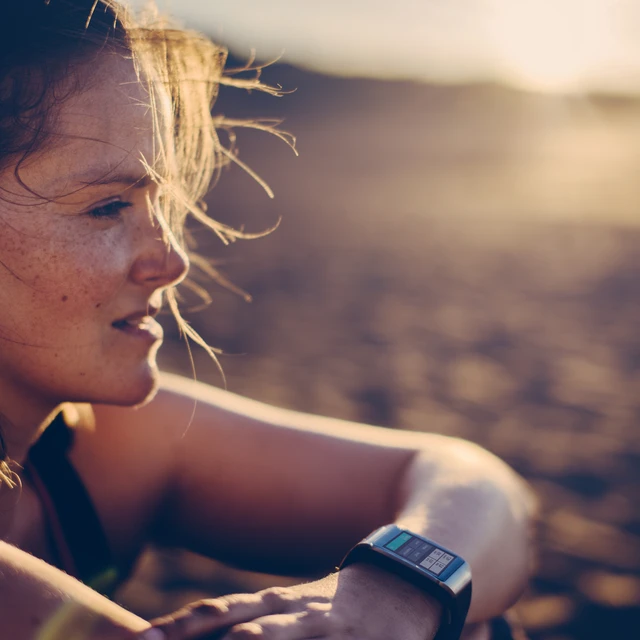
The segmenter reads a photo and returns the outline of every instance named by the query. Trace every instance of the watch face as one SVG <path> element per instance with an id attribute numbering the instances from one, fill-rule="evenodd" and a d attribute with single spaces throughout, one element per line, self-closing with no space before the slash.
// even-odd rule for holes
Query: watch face
<path id="1" fill-rule="evenodd" d="M 384 547 L 399 556 L 413 563 L 435 575 L 439 576 L 457 557 L 439 548 L 435 545 L 407 532 L 403 532 L 385 544 Z"/>

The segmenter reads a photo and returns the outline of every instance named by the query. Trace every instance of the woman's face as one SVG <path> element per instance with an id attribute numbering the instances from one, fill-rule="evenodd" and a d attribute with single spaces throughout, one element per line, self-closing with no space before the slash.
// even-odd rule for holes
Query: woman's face
<path id="1" fill-rule="evenodd" d="M 130 62 L 108 55 L 93 73 L 101 81 L 63 104 L 55 130 L 60 133 L 46 149 L 29 157 L 19 173 L 23 182 L 42 198 L 34 196 L 15 179 L 11 167 L 0 175 L 0 186 L 7 190 L 0 204 L 0 408 L 10 401 L 54 403 L 70 400 L 125 404 L 139 404 L 154 391 L 157 373 L 155 354 L 162 338 L 160 326 L 147 315 L 154 315 L 161 304 L 163 290 L 179 281 L 186 273 L 188 261 L 169 233 L 157 209 L 158 187 L 147 177 L 142 158 L 152 165 L 157 161 L 152 115 L 144 88 L 137 81 Z"/>

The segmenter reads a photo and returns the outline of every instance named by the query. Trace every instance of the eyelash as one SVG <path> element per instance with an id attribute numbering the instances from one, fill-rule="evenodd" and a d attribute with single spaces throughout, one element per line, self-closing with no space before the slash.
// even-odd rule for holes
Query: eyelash
<path id="1" fill-rule="evenodd" d="M 130 202 L 117 200 L 118 201 L 113 201 L 95 208 L 88 212 L 89 216 L 99 219 L 117 218 L 121 211 L 134 205 Z"/>

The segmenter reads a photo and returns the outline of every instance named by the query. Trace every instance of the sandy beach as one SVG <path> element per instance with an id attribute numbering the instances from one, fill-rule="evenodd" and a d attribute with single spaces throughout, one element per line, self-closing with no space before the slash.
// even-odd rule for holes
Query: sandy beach
<path id="1" fill-rule="evenodd" d="M 266 179 L 277 195 L 272 201 L 237 167 L 225 172 L 208 203 L 213 216 L 253 232 L 269 227 L 282 217 L 280 228 L 268 237 L 225 248 L 202 231 L 193 231 L 200 249 L 253 298 L 252 305 L 218 286 L 212 289 L 213 302 L 206 310 L 186 316 L 208 341 L 228 353 L 221 358 L 229 390 L 281 406 L 399 429 L 435 431 L 476 441 L 510 462 L 531 484 L 541 499 L 540 554 L 532 585 L 517 609 L 533 640 L 587 640 L 640 637 L 640 212 L 640 102 L 620 98 L 566 99 L 491 86 L 449 87 L 326 78 L 285 67 L 272 67 L 267 77 L 297 91 L 280 99 L 224 91 L 218 109 L 228 115 L 278 117 L 298 138 L 299 158 L 266 134 L 253 132 L 239 135 L 240 158 Z M 134 581 L 120 594 L 123 601 L 143 615 L 157 615 L 193 598 L 229 590 L 257 588 L 281 579 L 236 573 L 189 554 L 145 554 Z M 163 367 L 190 375 L 189 363 L 170 320 L 166 322 L 168 341 L 160 354 Z M 194 350 L 198 378 L 222 386 L 221 377 L 206 355 Z"/>

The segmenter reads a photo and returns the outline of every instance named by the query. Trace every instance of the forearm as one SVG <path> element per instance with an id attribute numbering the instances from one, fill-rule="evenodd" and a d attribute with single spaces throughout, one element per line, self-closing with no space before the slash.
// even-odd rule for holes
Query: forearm
<path id="1" fill-rule="evenodd" d="M 535 510 L 535 499 L 523 481 L 506 464 L 476 445 L 459 440 L 443 438 L 436 452 L 432 447 L 416 455 L 405 470 L 398 497 L 397 524 L 438 542 L 460 555 L 471 565 L 473 578 L 473 597 L 468 621 L 484 620 L 502 613 L 521 595 L 529 575 L 532 555 L 530 535 L 531 523 Z"/>
<path id="2" fill-rule="evenodd" d="M 71 577 L 40 560 L 0 540 L 0 636 L 17 640 L 67 640 L 72 637 L 72 632 L 83 630 L 84 634 L 77 637 L 89 640 L 127 640 L 135 638 L 138 632 L 148 627 L 148 623 L 110 601 Z"/>

